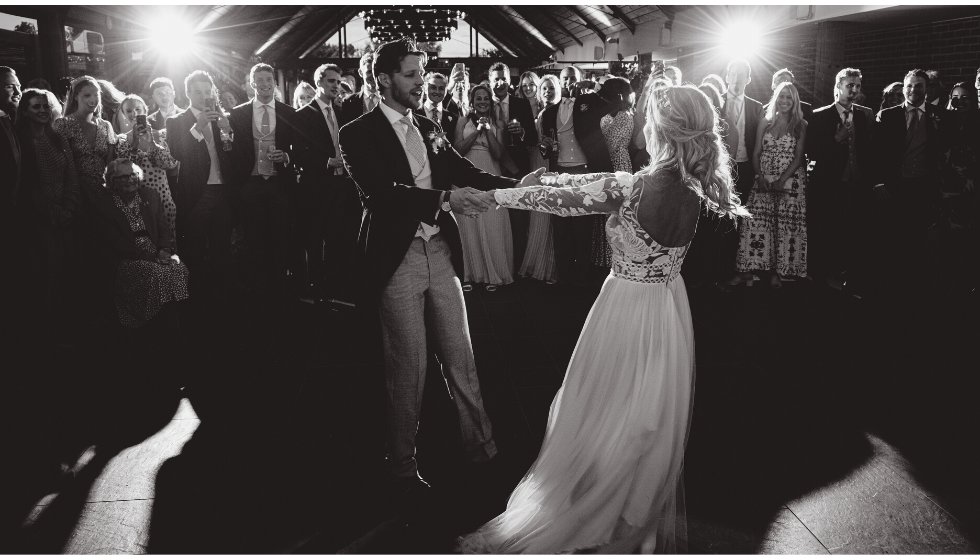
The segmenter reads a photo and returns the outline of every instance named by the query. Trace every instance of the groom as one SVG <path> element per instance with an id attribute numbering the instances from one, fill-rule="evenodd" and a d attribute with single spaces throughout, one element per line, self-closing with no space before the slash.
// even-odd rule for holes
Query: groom
<path id="1" fill-rule="evenodd" d="M 487 462 L 497 453 L 489 420 L 483 408 L 459 277 L 463 270 L 461 241 L 453 212 L 473 216 L 490 208 L 469 185 L 482 189 L 514 187 L 517 181 L 488 174 L 473 166 L 438 136 L 438 125 L 413 111 L 421 106 L 425 57 L 408 38 L 381 45 L 374 56 L 374 71 L 383 100 L 377 107 L 340 129 L 340 145 L 345 164 L 360 192 L 364 205 L 358 248 L 363 302 L 379 306 L 385 367 L 387 432 L 390 468 L 400 490 L 409 491 L 428 486 L 418 473 L 415 457 L 415 444 L 427 364 L 427 352 L 431 347 L 440 361 L 457 409 L 467 459 L 477 463 Z M 451 184 L 469 186 L 450 191 Z"/>

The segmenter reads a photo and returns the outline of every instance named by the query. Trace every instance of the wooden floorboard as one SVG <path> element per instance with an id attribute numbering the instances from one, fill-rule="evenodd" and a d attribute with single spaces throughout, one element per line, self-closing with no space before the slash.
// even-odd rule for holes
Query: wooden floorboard
<path id="1" fill-rule="evenodd" d="M 288 321 L 265 333 L 258 318 L 232 327 L 252 334 L 231 340 L 243 353 L 220 374 L 233 381 L 216 398 L 228 406 L 199 415 L 200 394 L 149 399 L 143 388 L 98 401 L 101 420 L 81 424 L 111 427 L 114 437 L 102 440 L 76 467 L 76 472 L 52 484 L 49 478 L 0 478 L 16 494 L 0 532 L 11 537 L 1 552 L 68 554 L 217 553 L 448 553 L 455 537 L 501 510 L 509 490 L 534 460 L 545 430 L 548 412 L 594 294 L 525 281 L 491 294 L 477 291 L 465 295 L 485 404 L 493 422 L 504 466 L 480 503 L 464 498 L 473 481 L 464 470 L 453 406 L 435 368 L 427 384 L 419 442 L 419 463 L 434 488 L 433 504 L 410 514 L 423 521 L 409 525 L 384 483 L 382 412 L 364 398 L 380 389 L 381 359 L 369 320 L 300 305 L 288 311 Z M 797 284 L 779 291 L 691 292 L 698 356 L 694 414 L 686 461 L 689 551 L 704 554 L 976 554 L 980 549 L 980 493 L 975 474 L 980 466 L 968 442 L 977 441 L 976 376 L 964 373 L 951 350 L 969 348 L 969 331 L 956 331 L 940 361 L 930 357 L 919 333 L 839 294 Z M 80 406 L 72 414 L 82 419 L 92 408 Z"/>

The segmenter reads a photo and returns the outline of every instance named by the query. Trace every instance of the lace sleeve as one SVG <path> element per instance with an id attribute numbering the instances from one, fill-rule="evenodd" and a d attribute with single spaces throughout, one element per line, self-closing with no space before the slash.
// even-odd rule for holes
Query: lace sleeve
<path id="1" fill-rule="evenodd" d="M 496 190 L 493 195 L 497 203 L 504 207 L 549 213 L 565 217 L 592 214 L 604 214 L 616 212 L 632 189 L 633 176 L 626 172 L 574 175 L 563 174 L 552 178 L 546 178 L 545 185 Z M 552 186 L 547 183 L 552 183 L 558 186 Z"/>

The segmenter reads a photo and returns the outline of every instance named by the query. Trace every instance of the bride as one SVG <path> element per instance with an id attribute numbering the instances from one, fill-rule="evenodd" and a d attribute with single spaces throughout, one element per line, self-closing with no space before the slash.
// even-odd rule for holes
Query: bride
<path id="1" fill-rule="evenodd" d="M 506 510 L 475 532 L 459 539 L 464 553 L 683 552 L 687 545 L 682 476 L 684 452 L 691 418 L 695 362 L 693 331 L 685 285 L 678 273 L 695 232 L 701 200 L 720 215 L 747 216 L 732 188 L 728 157 L 719 133 L 718 118 L 707 96 L 693 86 L 660 88 L 650 95 L 645 133 L 652 164 L 637 174 L 540 175 L 540 185 L 486 192 L 500 206 L 568 216 L 609 213 L 606 230 L 613 252 L 612 269 L 584 325 L 562 384 L 551 406 L 545 438 L 538 458 L 510 496 Z"/>

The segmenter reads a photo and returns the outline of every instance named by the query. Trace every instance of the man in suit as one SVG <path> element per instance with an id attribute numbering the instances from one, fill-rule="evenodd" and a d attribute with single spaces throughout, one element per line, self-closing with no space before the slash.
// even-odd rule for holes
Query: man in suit
<path id="1" fill-rule="evenodd" d="M 941 77 L 941 73 L 937 70 L 931 69 L 926 71 L 928 78 L 926 98 L 928 103 L 940 108 L 946 109 L 949 100 L 946 89 Z"/>
<path id="2" fill-rule="evenodd" d="M 295 184 L 295 178 L 289 165 L 289 154 L 295 135 L 292 108 L 275 99 L 276 83 L 274 70 L 269 64 L 257 63 L 249 71 L 249 84 L 255 94 L 250 101 L 237 106 L 231 112 L 230 120 L 235 140 L 232 155 L 234 174 L 231 178 L 238 191 L 241 211 L 241 220 L 248 249 L 249 267 L 255 276 L 255 286 L 261 295 L 281 295 L 284 287 L 288 241 L 291 225 L 288 189 Z"/>
<path id="3" fill-rule="evenodd" d="M 439 124 L 442 130 L 451 142 L 455 142 L 455 130 L 460 116 L 451 109 L 447 108 L 444 102 L 446 98 L 448 80 L 442 73 L 430 72 L 425 76 L 426 86 L 425 102 L 422 107 L 416 110 L 417 114 L 425 116 Z"/>
<path id="4" fill-rule="evenodd" d="M 563 97 L 560 103 L 547 107 L 541 114 L 542 131 L 554 131 L 559 148 L 553 171 L 576 174 L 591 172 L 612 171 L 612 163 L 599 124 L 605 103 L 595 94 L 584 94 L 577 98 Z M 586 286 L 591 269 L 591 244 L 594 219 L 588 216 L 558 218 L 553 220 L 556 258 L 559 281 L 578 286 Z M 581 76 L 578 68 L 569 66 L 561 72 L 562 90 L 575 91 L 575 82 L 570 81 Z"/>
<path id="5" fill-rule="evenodd" d="M 346 173 L 339 149 L 339 98 L 342 81 L 340 68 L 334 64 L 323 64 L 314 72 L 314 83 L 317 89 L 315 99 L 296 113 L 297 132 L 292 154 L 300 177 L 297 210 L 297 220 L 308 264 L 308 276 L 314 302 L 323 303 L 329 298 L 350 302 L 353 298 L 351 282 L 353 278 L 352 272 L 362 209 L 355 185 Z"/>
<path id="6" fill-rule="evenodd" d="M 0 66 L 0 114 L 0 174 L 3 178 L 4 187 L 0 191 L 0 210 L 4 219 L 2 227 L 7 227 L 10 223 L 8 219 L 13 215 L 19 192 L 21 180 L 21 160 L 22 154 L 20 144 L 14 126 L 14 121 L 22 93 L 21 86 L 16 72 L 10 67 Z M 5 240 L 13 237 L 4 237 Z"/>
<path id="7" fill-rule="evenodd" d="M 12 68 L 0 65 L 0 248 L 13 267 L 24 266 L 29 262 L 25 250 L 29 245 L 23 241 L 28 233 L 19 226 L 26 222 L 25 217 L 29 215 L 24 208 L 18 208 L 18 203 L 23 197 L 21 181 L 23 152 L 14 125 L 14 121 L 22 93 L 18 76 Z M 24 320 L 30 311 L 24 293 L 24 282 L 29 275 L 11 272 L 0 275 L 0 301 L 4 310 L 0 323 L 0 349 L 9 360 L 13 355 L 15 367 L 21 365 L 20 357 L 26 358 L 25 346 L 16 340 L 25 335 Z"/>
<path id="8" fill-rule="evenodd" d="M 381 99 L 373 69 L 373 60 L 376 53 L 367 53 L 361 57 L 359 67 L 359 74 L 362 80 L 362 86 L 360 91 L 343 100 L 340 117 L 340 126 L 342 127 L 365 113 L 371 112 L 379 103 Z"/>
<path id="9" fill-rule="evenodd" d="M 776 71 L 772 76 L 771 89 L 774 93 L 780 83 L 788 82 L 795 85 L 795 77 L 792 71 L 787 68 L 783 68 Z M 804 118 L 809 123 L 813 113 L 813 108 L 810 103 L 800 100 L 801 108 Z M 769 104 L 768 102 L 763 106 L 764 111 L 768 110 Z"/>
<path id="10" fill-rule="evenodd" d="M 171 117 L 176 115 L 181 109 L 174 104 L 175 95 L 175 91 L 173 83 L 171 79 L 166 77 L 157 77 L 150 84 L 149 89 L 151 97 L 156 106 L 156 110 L 147 117 L 147 120 L 153 130 L 163 130 L 166 126 L 166 120 Z"/>
<path id="11" fill-rule="evenodd" d="M 887 276 L 898 276 L 912 254 L 918 256 L 920 264 L 928 270 L 934 270 L 928 262 L 933 253 L 930 249 L 929 238 L 935 231 L 939 211 L 940 193 L 939 184 L 943 153 L 946 148 L 945 128 L 946 110 L 926 102 L 926 91 L 929 78 L 925 71 L 915 68 L 906 74 L 903 84 L 905 103 L 882 111 L 874 131 L 875 165 L 875 196 L 878 200 L 877 214 L 882 220 L 882 228 L 878 231 L 885 246 L 881 273 Z"/>
<path id="12" fill-rule="evenodd" d="M 468 185 L 483 189 L 512 187 L 517 181 L 484 173 L 458 154 L 450 144 L 440 144 L 434 136 L 437 124 L 412 112 L 421 105 L 425 57 L 409 38 L 384 44 L 376 52 L 374 69 L 384 101 L 378 107 L 341 129 L 340 142 L 344 161 L 366 204 L 359 241 L 360 272 L 363 301 L 379 305 L 385 369 L 390 470 L 400 489 L 407 491 L 428 487 L 419 475 L 415 457 L 415 442 L 429 349 L 435 350 L 455 399 L 466 454 L 472 463 L 488 462 L 496 453 L 490 422 L 483 408 L 466 318 L 462 288 L 462 247 L 453 211 L 469 216 L 489 208 L 470 187 L 449 191 L 450 185 Z"/>
<path id="13" fill-rule="evenodd" d="M 735 163 L 736 189 L 742 201 L 745 201 L 754 181 L 755 172 L 752 157 L 754 150 L 758 124 L 763 114 L 762 103 L 745 95 L 745 88 L 751 81 L 751 68 L 748 62 L 742 59 L 735 59 L 728 64 L 726 72 L 726 91 L 724 103 L 724 117 L 730 126 L 725 140 L 730 156 Z"/>
<path id="14" fill-rule="evenodd" d="M 834 288 L 842 287 L 845 273 L 851 289 L 861 283 L 861 255 L 865 254 L 871 187 L 868 179 L 874 168 L 872 157 L 872 143 L 873 111 L 854 102 L 862 89 L 862 75 L 860 69 L 844 68 L 837 73 L 834 91 L 835 103 L 816 109 L 809 119 L 806 140 L 806 150 L 814 166 L 807 208 L 809 267 L 811 277 L 821 281 L 827 280 Z"/>
<path id="15" fill-rule="evenodd" d="M 224 292 L 231 256 L 231 213 L 227 191 L 234 175 L 230 146 L 232 129 L 228 117 L 217 109 L 217 92 L 210 74 L 199 69 L 185 77 L 185 90 L 191 107 L 166 121 L 167 139 L 171 153 L 180 163 L 177 179 L 173 194 L 177 210 L 176 228 L 180 252 L 192 274 L 191 299 L 209 299 Z"/>
<path id="16" fill-rule="evenodd" d="M 510 177 L 521 177 L 530 171 L 530 149 L 536 149 L 538 141 L 535 119 L 528 100 L 511 95 L 509 90 L 511 81 L 510 71 L 507 65 L 502 62 L 496 62 L 489 68 L 489 81 L 494 93 L 494 103 L 497 113 L 497 119 L 504 124 L 504 153 L 501 159 L 501 169 Z M 509 209 L 513 241 L 515 270 L 522 264 L 526 248 L 529 223 L 529 212 L 524 210 Z"/>
<path id="17" fill-rule="evenodd" d="M 733 170 L 736 190 L 743 203 L 747 201 L 749 192 L 753 186 L 756 172 L 753 160 L 758 124 L 763 115 L 763 108 L 760 102 L 745 95 L 745 88 L 751 81 L 751 68 L 748 62 L 742 59 L 735 59 L 728 64 L 725 77 L 727 86 L 725 96 L 722 116 L 727 124 L 727 133 L 724 138 L 731 160 L 735 164 Z M 718 236 L 719 258 L 714 260 L 716 268 L 715 274 L 708 274 L 720 278 L 731 278 L 735 271 L 735 262 L 739 239 L 738 232 L 727 219 L 714 218 L 714 234 Z"/>

